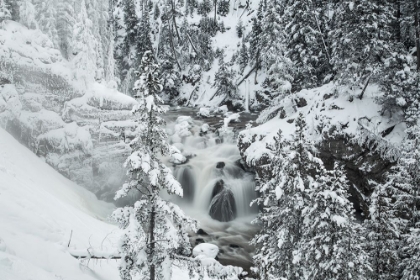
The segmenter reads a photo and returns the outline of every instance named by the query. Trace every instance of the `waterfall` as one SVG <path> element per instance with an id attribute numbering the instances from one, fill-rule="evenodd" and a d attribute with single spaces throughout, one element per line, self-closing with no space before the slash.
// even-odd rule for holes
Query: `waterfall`
<path id="1" fill-rule="evenodd" d="M 198 131 L 203 122 L 188 120 L 190 133 L 185 137 L 179 137 L 176 133 L 176 129 L 167 129 L 174 133 L 171 137 L 171 142 L 177 146 L 185 155 L 190 157 L 188 162 L 182 165 L 174 165 L 174 174 L 176 178 L 181 184 L 184 190 L 184 198 L 175 200 L 181 207 L 184 206 L 201 215 L 209 216 L 215 220 L 225 222 L 244 217 L 255 215 L 257 211 L 256 207 L 251 208 L 249 203 L 256 198 L 254 174 L 245 171 L 238 162 L 241 158 L 236 143 L 222 142 L 215 133 L 210 132 L 204 135 Z"/>

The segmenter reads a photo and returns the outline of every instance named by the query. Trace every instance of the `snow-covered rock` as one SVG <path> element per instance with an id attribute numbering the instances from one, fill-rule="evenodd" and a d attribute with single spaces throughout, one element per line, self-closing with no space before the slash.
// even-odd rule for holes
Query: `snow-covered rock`
<path id="1" fill-rule="evenodd" d="M 201 107 L 198 113 L 199 116 L 207 118 L 207 117 L 211 117 L 212 116 L 211 113 L 211 109 L 207 107 Z"/>
<path id="2" fill-rule="evenodd" d="M 203 258 L 210 258 L 215 259 L 219 252 L 219 249 L 217 245 L 206 243 L 202 243 L 194 247 L 193 251 L 193 255 L 194 257 L 202 259 Z"/>

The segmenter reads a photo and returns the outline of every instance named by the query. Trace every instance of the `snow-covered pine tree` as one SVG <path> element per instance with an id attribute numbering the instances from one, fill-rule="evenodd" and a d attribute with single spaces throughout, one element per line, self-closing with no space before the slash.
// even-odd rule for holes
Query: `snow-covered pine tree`
<path id="1" fill-rule="evenodd" d="M 398 267 L 400 263 L 400 258 L 398 252 L 400 245 L 400 241 L 405 225 L 403 218 L 403 214 L 406 210 L 407 204 L 405 193 L 410 190 L 410 185 L 405 182 L 405 178 L 401 178 L 401 171 L 397 166 L 387 177 L 385 184 L 376 184 L 374 193 L 371 196 L 371 203 L 369 211 L 369 218 L 364 222 L 367 230 L 367 248 L 369 252 L 370 262 L 372 270 L 369 274 L 371 279 L 381 280 L 394 279 L 398 279 Z"/>
<path id="2" fill-rule="evenodd" d="M 163 127 L 164 121 L 161 116 L 165 109 L 162 105 L 163 101 L 158 95 L 162 90 L 159 78 L 159 67 L 155 64 L 152 52 L 148 51 L 143 55 L 141 75 L 135 86 L 137 92 L 138 104 L 132 109 L 138 120 L 137 137 L 131 142 L 132 152 L 125 164 L 131 179 L 116 193 L 116 199 L 126 196 L 130 191 L 139 193 L 140 199 L 131 207 L 118 208 L 112 215 L 123 230 L 119 244 L 122 257 L 119 267 L 122 280 L 141 279 L 147 280 L 164 279 L 171 280 L 171 271 L 172 261 L 175 255 L 190 255 L 191 247 L 186 230 L 196 229 L 196 223 L 185 215 L 179 207 L 162 199 L 159 194 L 164 189 L 170 194 L 182 196 L 183 192 L 180 184 L 176 181 L 169 168 L 162 163 L 159 156 L 168 154 L 171 148 L 166 141 L 167 137 Z"/>
<path id="3" fill-rule="evenodd" d="M 35 7 L 32 3 L 31 0 L 22 0 L 20 7 L 20 23 L 31 29 L 36 29 L 38 28 L 38 24 L 36 18 L 36 11 Z"/>
<path id="4" fill-rule="evenodd" d="M 258 11 L 256 17 L 252 18 L 252 27 L 249 37 L 250 35 L 249 41 L 250 45 L 249 50 L 249 56 L 250 60 L 254 65 L 256 74 L 255 75 L 255 82 L 257 85 L 257 81 L 256 79 L 258 70 L 260 66 L 260 58 L 261 34 L 263 31 L 261 26 L 261 22 L 263 18 L 263 2 L 261 1 L 259 5 Z"/>
<path id="5" fill-rule="evenodd" d="M 145 5 L 139 25 L 136 40 L 136 59 L 139 60 L 143 57 L 143 54 L 147 51 L 152 49 L 151 32 L 149 17 L 149 12 L 148 7 L 149 6 Z M 138 62 L 134 64 L 136 65 L 140 64 Z"/>
<path id="6" fill-rule="evenodd" d="M 197 11 L 198 14 L 204 16 L 206 16 L 211 12 L 212 8 L 212 2 L 211 4 L 210 0 L 203 0 L 202 2 L 198 4 Z"/>
<path id="7" fill-rule="evenodd" d="M 59 39 L 57 29 L 57 20 L 56 22 L 57 17 L 56 2 L 55 0 L 40 0 L 37 5 L 37 20 L 39 24 L 39 27 L 44 34 L 46 34 L 53 43 L 56 48 L 60 47 L 59 46 Z"/>
<path id="8" fill-rule="evenodd" d="M 74 56 L 72 60 L 74 68 L 74 77 L 79 80 L 83 80 L 86 86 L 87 86 L 94 81 L 97 67 L 96 62 L 96 52 L 95 52 L 97 43 L 96 39 L 92 33 L 92 23 L 88 17 L 86 7 L 85 0 L 81 0 L 81 6 L 80 11 L 78 15 L 77 23 L 75 24 L 73 34 L 72 51 Z"/>
<path id="9" fill-rule="evenodd" d="M 1 0 L 5 3 L 8 8 L 10 12 L 11 18 L 11 20 L 16 21 L 18 22 L 20 19 L 20 10 L 21 0 Z"/>
<path id="10" fill-rule="evenodd" d="M 362 246 L 363 242 L 363 234 L 361 226 L 355 222 L 353 205 L 348 199 L 349 195 L 348 193 L 349 185 L 342 167 L 335 163 L 334 170 L 328 171 L 322 168 L 320 174 L 317 176 L 316 181 L 308 191 L 308 205 L 303 211 L 304 220 L 300 256 L 307 274 L 306 279 L 327 279 L 331 280 L 352 279 L 372 279 L 367 276 L 369 270 L 368 259 L 367 254 Z"/>
<path id="11" fill-rule="evenodd" d="M 261 65 L 268 75 L 266 82 L 269 87 L 273 92 L 270 96 L 274 97 L 291 92 L 295 71 L 292 61 L 285 55 L 286 51 L 286 44 L 285 46 L 286 37 L 284 33 L 284 28 L 285 24 L 282 21 L 284 6 L 284 0 L 274 0 L 267 3 L 263 12 L 263 16 L 261 22 L 261 28 L 262 32 L 260 38 L 258 49 L 260 50 L 261 60 Z"/>
<path id="12" fill-rule="evenodd" d="M 248 64 L 249 60 L 248 51 L 248 49 L 244 40 L 242 40 L 241 47 L 239 52 L 238 61 L 240 72 L 241 75 Z"/>
<path id="13" fill-rule="evenodd" d="M 126 34 L 124 38 L 123 47 L 122 54 L 123 52 L 123 58 L 126 62 L 128 64 L 125 70 L 129 70 L 128 69 L 137 58 L 137 41 L 139 24 L 139 20 L 136 13 L 136 8 L 134 0 L 124 0 L 122 4 L 124 13 L 124 21 Z"/>
<path id="14" fill-rule="evenodd" d="M 308 204 L 307 191 L 315 179 L 310 175 L 320 171 L 320 160 L 313 156 L 309 148 L 309 141 L 305 139 L 306 123 L 302 114 L 295 120 L 296 131 L 292 141 L 284 140 L 280 130 L 274 140 L 274 145 L 268 147 L 272 152 L 273 156 L 271 160 L 271 179 L 262 178 L 262 183 L 257 187 L 260 197 L 254 201 L 263 207 L 255 222 L 261 224 L 261 229 L 251 242 L 257 246 L 254 262 L 261 279 L 283 279 L 293 280 L 304 279 L 303 258 L 300 254 L 300 242 L 302 238 L 304 222 L 303 211 Z"/>
<path id="15" fill-rule="evenodd" d="M 412 124 L 417 120 L 416 116 L 419 110 L 420 91 L 419 84 L 420 79 L 419 74 L 416 70 L 416 65 L 414 59 L 410 55 L 406 55 L 399 52 L 393 52 L 386 61 L 383 73 L 379 78 L 379 82 L 384 93 L 384 95 L 378 99 L 382 106 L 382 113 L 392 116 L 403 111 L 406 122 Z"/>
<path id="16" fill-rule="evenodd" d="M 5 20 L 10 20 L 11 18 L 11 13 L 8 6 L 5 1 L 6 0 L 0 0 L 0 22 L 3 22 Z"/>
<path id="17" fill-rule="evenodd" d="M 419 261 L 420 257 L 420 253 L 419 244 L 420 238 L 419 234 L 420 230 L 420 212 L 418 206 L 420 203 L 420 127 L 416 124 L 408 129 L 408 138 L 404 144 L 405 149 L 399 161 L 400 170 L 406 171 L 400 175 L 405 176 L 405 178 L 400 178 L 409 183 L 411 188 L 408 193 L 405 193 L 404 201 L 407 208 L 405 213 L 408 217 L 408 220 L 405 234 L 403 236 L 400 252 L 402 260 L 401 264 L 402 278 L 403 280 L 420 279 L 420 265 Z"/>
<path id="18" fill-rule="evenodd" d="M 327 34 L 322 26 L 322 17 L 327 13 L 326 6 L 327 1 L 295 0 L 285 0 L 281 5 L 283 9 L 281 17 L 284 23 L 284 31 L 287 35 L 285 44 L 287 47 L 286 55 L 292 60 L 298 70 L 294 79 L 294 85 L 298 89 L 308 87 L 313 87 L 322 84 L 324 77 L 330 73 L 330 50 L 329 48 Z"/>
<path id="19" fill-rule="evenodd" d="M 227 16 L 229 13 L 230 5 L 230 1 L 228 0 L 219 0 L 217 6 L 217 14 L 221 15 L 222 16 Z"/>
<path id="20" fill-rule="evenodd" d="M 237 98 L 237 88 L 234 83 L 235 71 L 230 68 L 224 60 L 224 55 L 222 54 L 219 59 L 219 68 L 215 75 L 213 87 L 217 89 L 214 96 L 225 96 L 225 100 L 231 100 Z"/>
<path id="21" fill-rule="evenodd" d="M 57 6 L 57 31 L 59 39 L 59 47 L 64 57 L 68 60 L 71 55 L 71 45 L 73 34 L 73 29 L 75 22 L 75 9 L 74 11 L 75 4 L 74 0 L 68 1 L 70 0 L 59 0 Z"/>
<path id="22" fill-rule="evenodd" d="M 238 37 L 241 38 L 242 38 L 244 30 L 244 26 L 243 25 L 242 20 L 239 20 L 239 21 L 236 27 L 236 32 Z"/>
<path id="23" fill-rule="evenodd" d="M 331 33 L 332 51 L 332 63 L 337 74 L 336 78 L 339 84 L 345 84 L 362 88 L 371 78 L 375 79 L 383 66 L 383 62 L 391 51 L 388 42 L 390 42 L 392 37 L 392 23 L 393 17 L 390 0 L 359 0 L 357 1 L 342 1 L 336 5 L 335 14 L 335 26 Z"/>

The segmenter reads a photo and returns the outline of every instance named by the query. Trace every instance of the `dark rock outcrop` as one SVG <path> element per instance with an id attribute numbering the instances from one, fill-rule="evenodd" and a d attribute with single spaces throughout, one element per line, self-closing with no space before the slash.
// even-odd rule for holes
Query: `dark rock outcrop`
<path id="1" fill-rule="evenodd" d="M 209 213 L 212 218 L 219 221 L 223 222 L 227 222 L 232 220 L 237 217 L 237 211 L 235 199 L 233 194 L 231 190 L 226 187 L 223 180 L 219 180 L 215 185 L 213 189 Z"/>

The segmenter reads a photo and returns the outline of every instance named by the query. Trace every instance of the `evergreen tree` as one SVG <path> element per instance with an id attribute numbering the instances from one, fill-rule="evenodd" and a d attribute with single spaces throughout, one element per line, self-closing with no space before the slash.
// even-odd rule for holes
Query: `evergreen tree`
<path id="1" fill-rule="evenodd" d="M 237 98 L 237 89 L 233 81 L 235 74 L 234 72 L 224 61 L 223 55 L 222 54 L 219 60 L 219 68 L 215 75 L 214 85 L 212 86 L 216 88 L 216 91 L 215 96 L 224 96 L 228 99 L 233 99 Z"/>
<path id="2" fill-rule="evenodd" d="M 219 0 L 217 4 L 217 14 L 218 14 L 222 16 L 227 16 L 229 14 L 230 4 L 229 0 Z"/>
<path id="3" fill-rule="evenodd" d="M 166 190 L 169 194 L 183 195 L 181 185 L 175 180 L 169 168 L 162 163 L 159 156 L 168 154 L 170 150 L 164 128 L 164 121 L 160 115 L 166 110 L 162 107 L 163 100 L 157 95 L 163 90 L 159 78 L 159 67 L 155 64 L 153 54 L 149 51 L 143 55 L 141 75 L 135 86 L 139 103 L 134 107 L 133 112 L 138 118 L 137 137 L 131 142 L 132 152 L 125 164 L 131 179 L 116 193 L 116 198 L 124 197 L 131 191 L 139 191 L 140 199 L 131 207 L 119 208 L 114 212 L 113 216 L 123 230 L 120 242 L 120 250 L 122 257 L 119 267 L 122 280 L 141 279 L 171 279 L 172 260 L 176 254 L 181 255 L 191 255 L 191 247 L 189 243 L 187 232 L 190 228 L 195 229 L 195 222 L 185 216 L 179 207 L 162 199 L 159 194 L 162 190 Z"/>
<path id="4" fill-rule="evenodd" d="M 1 0 L 4 1 L 10 12 L 11 20 L 16 21 L 18 22 L 20 19 L 20 10 L 21 0 Z"/>
<path id="5" fill-rule="evenodd" d="M 8 6 L 5 1 L 6 0 L 0 0 L 0 22 L 3 22 L 5 20 L 9 20 L 13 17 L 11 17 L 11 13 Z"/>
<path id="6" fill-rule="evenodd" d="M 36 11 L 35 7 L 31 2 L 30 0 L 23 0 L 21 3 L 20 8 L 20 12 L 19 12 L 21 16 L 20 18 L 20 22 L 27 27 L 31 29 L 36 29 L 38 28 L 38 24 L 36 18 Z"/>
<path id="7" fill-rule="evenodd" d="M 365 222 L 368 233 L 367 239 L 368 241 L 367 248 L 369 249 L 370 261 L 372 268 L 371 279 L 379 279 L 383 280 L 390 279 L 398 279 L 398 266 L 400 262 L 398 251 L 400 244 L 400 238 L 402 233 L 403 225 L 402 220 L 398 218 L 402 214 L 401 209 L 398 209 L 401 204 L 401 195 L 403 195 L 400 188 L 407 190 L 407 185 L 398 178 L 397 174 L 390 174 L 388 177 L 389 181 L 382 185 L 381 184 L 375 185 L 375 190 L 371 197 L 370 216 Z"/>
<path id="8" fill-rule="evenodd" d="M 153 13 L 155 22 L 160 16 L 160 9 L 158 3 L 156 3 L 154 7 L 154 11 Z"/>
<path id="9" fill-rule="evenodd" d="M 242 40 L 241 48 L 239 52 L 238 62 L 239 64 L 240 69 L 240 73 L 241 75 L 248 64 L 249 58 L 248 54 L 248 50 L 245 42 Z"/>
<path id="10" fill-rule="evenodd" d="M 203 0 L 199 5 L 198 3 L 197 12 L 198 14 L 204 16 L 204 17 L 208 15 L 211 11 L 212 9 L 212 5 L 210 1 L 211 0 Z"/>
<path id="11" fill-rule="evenodd" d="M 261 22 L 261 32 L 258 49 L 260 50 L 261 60 L 261 64 L 268 75 L 266 80 L 267 84 L 274 92 L 270 96 L 274 97 L 280 94 L 283 95 L 287 92 L 291 93 L 292 83 L 294 81 L 295 69 L 292 62 L 285 54 L 287 48 L 285 44 L 284 24 L 282 21 L 283 8 L 284 3 L 280 0 L 274 0 L 267 3 L 263 12 L 263 16 Z"/>
<path id="12" fill-rule="evenodd" d="M 350 188 L 342 168 L 336 164 L 333 171 L 329 171 L 322 169 L 316 181 L 308 191 L 308 205 L 303 211 L 304 221 L 301 245 L 300 256 L 303 260 L 303 265 L 307 274 L 307 279 L 328 279 L 332 280 L 349 279 L 372 279 L 367 277 L 369 270 L 367 254 L 362 247 L 363 241 L 363 237 L 361 227 L 355 222 L 353 206 L 349 199 L 348 189 Z"/>
<path id="13" fill-rule="evenodd" d="M 311 174 L 320 170 L 320 160 L 314 157 L 309 148 L 309 142 L 305 138 L 306 123 L 302 114 L 295 120 L 296 131 L 291 142 L 283 139 L 280 130 L 274 141 L 274 146 L 268 147 L 272 152 L 273 156 L 271 160 L 271 179 L 261 178 L 263 183 L 256 187 L 261 196 L 254 201 L 264 207 L 256 220 L 261 226 L 261 230 L 254 238 L 252 242 L 257 246 L 254 262 L 262 279 L 286 279 L 291 280 L 304 279 L 304 270 L 300 247 L 303 232 L 304 220 L 303 211 L 308 205 L 307 191 L 314 180 Z"/>
<path id="14" fill-rule="evenodd" d="M 406 211 L 402 213 L 407 217 L 407 226 L 402 238 L 400 251 L 402 260 L 400 267 L 402 271 L 402 279 L 406 280 L 411 279 L 420 279 L 420 266 L 418 261 L 420 257 L 419 241 L 420 217 L 420 212 L 418 208 L 420 204 L 420 127 L 416 124 L 408 129 L 408 138 L 403 145 L 404 149 L 399 160 L 399 170 L 402 171 L 398 178 L 410 187 L 403 197 L 402 202 L 405 202 L 403 210 Z"/>
<path id="15" fill-rule="evenodd" d="M 326 76 L 330 73 L 330 49 L 328 45 L 328 41 L 327 34 L 321 24 L 323 22 L 322 18 L 327 14 L 326 1 L 296 0 L 286 0 L 283 4 L 279 4 L 280 9 L 277 9 L 284 23 L 284 31 L 287 35 L 285 43 L 287 47 L 286 54 L 295 65 L 298 70 L 294 79 L 294 85 L 298 89 L 308 87 L 313 87 L 321 84 Z"/>
<path id="16" fill-rule="evenodd" d="M 391 31 L 393 15 L 389 1 L 377 0 L 361 0 L 357 1 L 343 1 L 336 5 L 336 25 L 331 35 L 332 47 L 332 62 L 337 73 L 337 78 L 339 83 L 363 87 L 370 77 L 376 78 L 383 66 L 383 62 L 387 57 L 390 51 L 388 42 L 390 42 L 392 37 Z"/>
<path id="17" fill-rule="evenodd" d="M 144 53 L 147 51 L 152 49 L 152 43 L 150 35 L 151 35 L 151 31 L 149 19 L 149 11 L 147 6 L 145 6 L 139 25 L 136 40 L 136 58 L 140 59 L 142 58 Z"/>
<path id="18" fill-rule="evenodd" d="M 57 5 L 57 31 L 59 39 L 59 47 L 64 57 L 68 59 L 71 54 L 71 45 L 73 33 L 73 28 L 75 24 L 75 20 L 74 1 L 60 0 Z"/>
<path id="19" fill-rule="evenodd" d="M 37 10 L 38 14 L 37 16 L 37 20 L 39 24 L 39 27 L 43 33 L 47 35 L 54 44 L 55 47 L 59 48 L 59 39 L 57 30 L 56 21 L 57 16 L 56 5 L 56 0 L 42 0 L 37 6 Z"/>
<path id="20" fill-rule="evenodd" d="M 88 17 L 85 2 L 85 0 L 82 0 L 81 5 L 80 13 L 79 13 L 76 25 L 74 26 L 73 37 L 72 50 L 74 56 L 72 60 L 74 67 L 74 76 L 79 80 L 84 80 L 86 86 L 93 82 L 96 75 L 96 71 L 97 67 L 96 62 L 96 46 L 97 44 L 96 39 L 92 33 L 92 22 Z"/>
<path id="21" fill-rule="evenodd" d="M 133 62 L 137 57 L 137 42 L 138 34 L 139 20 L 136 14 L 135 4 L 134 0 L 124 0 L 123 4 L 124 18 L 125 29 L 126 33 L 123 44 L 122 55 L 126 61 L 127 65 L 126 70 L 131 66 Z"/>
<path id="22" fill-rule="evenodd" d="M 239 20 L 238 25 L 236 27 L 236 32 L 238 37 L 241 38 L 242 38 L 243 34 L 244 28 L 242 21 L 243 20 Z"/>

